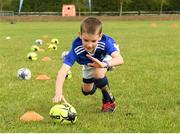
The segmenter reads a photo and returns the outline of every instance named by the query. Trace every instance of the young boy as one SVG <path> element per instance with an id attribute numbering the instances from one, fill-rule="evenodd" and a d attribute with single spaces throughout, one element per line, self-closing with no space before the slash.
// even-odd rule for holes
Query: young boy
<path id="1" fill-rule="evenodd" d="M 109 90 L 109 86 L 107 77 L 106 76 L 107 69 L 110 67 L 119 65 L 124 63 L 122 57 L 119 52 L 115 42 L 112 38 L 102 33 L 102 25 L 101 21 L 96 18 L 92 17 L 87 17 L 81 22 L 79 37 L 78 37 L 73 41 L 71 50 L 69 52 L 66 56 L 64 60 L 64 62 L 61 68 L 58 73 L 56 83 L 56 88 L 55 95 L 53 99 L 54 102 L 66 101 L 63 95 L 63 84 L 67 73 L 70 69 L 74 63 L 75 61 L 81 65 L 83 65 L 83 77 L 82 92 L 85 96 L 94 94 L 97 88 L 101 89 L 103 97 L 103 102 L 102 111 L 105 112 L 112 112 L 114 111 L 116 107 L 115 103 L 115 99 L 114 97 Z M 107 56 L 111 56 L 111 58 L 106 59 Z"/>

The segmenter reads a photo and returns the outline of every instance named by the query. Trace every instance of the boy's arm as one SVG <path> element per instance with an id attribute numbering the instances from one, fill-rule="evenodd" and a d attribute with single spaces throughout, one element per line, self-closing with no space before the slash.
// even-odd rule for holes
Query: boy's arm
<path id="1" fill-rule="evenodd" d="M 66 75 L 70 68 L 71 67 L 65 64 L 63 64 L 58 72 L 57 78 L 56 81 L 56 85 L 55 96 L 53 98 L 53 102 L 57 102 L 55 103 L 59 102 L 63 100 L 65 103 L 66 101 L 63 95 L 63 86 Z"/>
<path id="2" fill-rule="evenodd" d="M 124 62 L 123 58 L 120 53 L 119 51 L 116 51 L 111 54 L 112 59 L 108 61 L 108 66 L 115 66 L 119 65 L 124 64 Z"/>
<path id="3" fill-rule="evenodd" d="M 111 55 L 112 59 L 106 62 L 102 62 L 88 54 L 87 56 L 86 54 L 87 57 L 93 61 L 93 63 L 88 63 L 88 65 L 93 67 L 100 68 L 108 67 L 112 66 L 116 66 L 124 63 L 123 59 L 119 52 L 117 51 L 113 52 Z"/>

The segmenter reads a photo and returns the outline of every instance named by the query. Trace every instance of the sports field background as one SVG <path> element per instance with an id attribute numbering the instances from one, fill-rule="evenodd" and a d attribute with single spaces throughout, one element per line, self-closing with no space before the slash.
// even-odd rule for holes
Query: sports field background
<path id="1" fill-rule="evenodd" d="M 72 72 L 73 78 L 65 81 L 64 90 L 64 95 L 69 102 L 76 108 L 78 115 L 78 119 L 76 123 L 72 125 L 68 125 L 54 124 L 49 117 L 49 109 L 53 106 L 52 97 L 54 96 L 56 75 L 62 63 L 60 56 L 62 52 L 67 50 L 71 47 L 71 43 L 78 33 L 80 21 L 63 21 L 59 22 L 18 22 L 14 24 L 10 24 L 7 22 L 0 23 L 0 132 L 90 132 L 180 132 L 180 78 L 180 21 L 104 21 L 103 24 L 105 33 L 113 37 L 120 46 L 122 56 L 124 57 L 125 64 L 116 68 L 114 71 L 108 73 L 111 89 L 116 98 L 117 106 L 117 110 L 113 113 L 100 113 L 102 102 L 101 92 L 97 91 L 95 95 L 86 97 L 81 94 L 81 66 L 77 64 L 73 65 Z M 47 42 L 40 47 L 46 50 L 43 52 L 37 52 L 38 56 L 38 61 L 29 61 L 26 56 L 35 40 L 41 38 Z M 45 117 L 45 120 L 41 122 L 34 122 L 24 123 L 19 120 L 20 116 L 29 110 L 33 110 Z M 28 81 L 21 81 L 16 78 L 17 70 L 23 67 L 29 68 L 32 73 L 32 79 Z M 57 51 L 48 51 L 46 43 L 53 38 L 58 38 L 60 42 Z M 47 74 L 52 79 L 45 81 L 37 81 L 35 78 L 40 74 Z M 49 56 L 52 60 L 46 63 L 40 60 L 45 56 Z M 9 35 L 12 39 L 8 40 L 4 39 Z"/>

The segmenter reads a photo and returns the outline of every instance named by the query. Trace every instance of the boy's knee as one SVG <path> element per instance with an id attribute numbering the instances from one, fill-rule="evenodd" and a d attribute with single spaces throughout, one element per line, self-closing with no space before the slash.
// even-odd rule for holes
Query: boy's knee
<path id="1" fill-rule="evenodd" d="M 96 87 L 101 89 L 102 88 L 106 86 L 107 84 L 108 86 L 108 80 L 106 76 L 103 78 L 96 79 L 95 78 L 94 83 Z"/>
<path id="2" fill-rule="evenodd" d="M 85 89 L 82 88 L 82 92 L 84 96 L 91 95 L 93 95 L 96 91 L 97 88 L 94 86 L 93 86 L 92 90 L 87 92 L 83 90 Z"/>
<path id="3" fill-rule="evenodd" d="M 82 91 L 83 95 L 87 96 L 88 95 L 93 95 L 96 91 L 97 88 L 96 88 L 94 84 L 92 88 L 90 91 L 87 91 L 82 88 Z M 87 79 L 83 78 L 83 82 L 87 84 L 93 84 L 94 82 L 94 78 Z"/>

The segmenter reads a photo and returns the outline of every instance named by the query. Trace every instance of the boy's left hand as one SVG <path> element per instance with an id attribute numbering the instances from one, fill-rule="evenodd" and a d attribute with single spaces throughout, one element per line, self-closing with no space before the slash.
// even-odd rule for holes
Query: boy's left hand
<path id="1" fill-rule="evenodd" d="M 104 68 L 105 66 L 105 64 L 97 59 L 88 54 L 86 56 L 94 62 L 92 63 L 88 63 L 88 67 L 89 66 L 97 68 Z"/>

